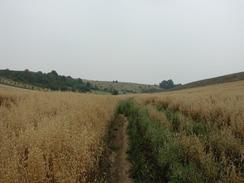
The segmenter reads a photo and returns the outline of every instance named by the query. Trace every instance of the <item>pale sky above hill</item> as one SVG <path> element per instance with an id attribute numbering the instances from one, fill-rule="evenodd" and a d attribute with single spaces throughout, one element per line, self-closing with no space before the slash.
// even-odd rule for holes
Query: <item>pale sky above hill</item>
<path id="1" fill-rule="evenodd" d="M 54 69 L 60 74 L 69 75 L 76 77 L 98 80 L 114 80 L 144 83 L 158 83 L 162 80 L 171 78 L 177 82 L 183 83 L 225 74 L 244 71 L 244 0 L 238 0 L 0 0 L 0 69 L 8 68 L 18 70 L 28 69 L 36 71 L 40 70 L 46 72 Z"/>

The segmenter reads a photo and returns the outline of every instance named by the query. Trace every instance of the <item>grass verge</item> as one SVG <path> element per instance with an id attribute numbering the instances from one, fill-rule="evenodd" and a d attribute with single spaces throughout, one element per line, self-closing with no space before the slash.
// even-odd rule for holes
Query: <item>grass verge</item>
<path id="1" fill-rule="evenodd" d="M 129 155 L 132 166 L 131 175 L 137 182 L 150 183 L 158 183 L 167 182 L 186 183 L 190 182 L 194 183 L 209 182 L 241 182 L 242 180 L 235 168 L 231 168 L 227 159 L 222 158 L 222 154 L 220 155 L 220 159 L 216 161 L 216 156 L 208 146 L 203 139 L 209 137 L 205 134 L 208 133 L 206 126 L 196 123 L 190 123 L 184 126 L 182 123 L 183 116 L 179 113 L 175 113 L 165 110 L 164 112 L 167 122 L 163 122 L 152 117 L 151 112 L 152 109 L 149 110 L 147 106 L 141 106 L 137 104 L 132 100 L 128 100 L 120 103 L 118 109 L 118 113 L 125 115 L 129 119 L 128 133 L 130 138 Z M 170 123 L 170 126 L 164 125 Z"/>

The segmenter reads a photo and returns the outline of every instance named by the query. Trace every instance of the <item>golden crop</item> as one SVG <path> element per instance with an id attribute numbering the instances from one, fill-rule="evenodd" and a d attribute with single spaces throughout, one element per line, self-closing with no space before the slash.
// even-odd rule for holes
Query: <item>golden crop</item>
<path id="1" fill-rule="evenodd" d="M 0 181 L 5 183 L 12 182 L 85 182 L 94 181 L 96 172 L 98 167 L 98 162 L 104 147 L 103 138 L 106 133 L 106 128 L 114 113 L 117 102 L 114 97 L 85 94 L 81 94 L 54 92 L 27 92 L 13 91 L 9 89 L 1 89 L 0 96 Z"/>
<path id="2" fill-rule="evenodd" d="M 91 182 L 95 180 L 99 166 L 99 160 L 104 150 L 104 140 L 109 122 L 112 118 L 119 100 L 133 98 L 141 105 L 147 105 L 150 118 L 161 122 L 165 128 L 172 129 L 181 149 L 185 162 L 195 161 L 208 177 L 225 176 L 222 180 L 233 182 L 241 182 L 243 176 L 244 150 L 243 146 L 244 140 L 244 81 L 220 85 L 154 94 L 126 95 L 122 97 L 107 95 L 82 94 L 67 92 L 45 92 L 16 89 L 0 86 L 0 181 L 5 183 L 16 182 Z M 161 107 L 180 114 L 180 123 L 176 125 L 178 131 L 174 131 L 175 126 L 162 113 L 155 108 Z M 188 134 L 193 128 L 194 134 Z M 204 130 L 196 133 L 194 130 Z M 224 172 L 219 173 L 222 168 Z"/>
<path id="3" fill-rule="evenodd" d="M 243 141 L 244 135 L 244 82 L 242 81 L 240 82 L 236 82 L 219 85 L 210 86 L 184 90 L 180 91 L 168 92 L 157 94 L 144 95 L 137 97 L 147 103 L 151 103 L 158 104 L 165 107 L 169 108 L 170 110 L 182 112 L 184 115 L 190 117 L 194 120 L 199 120 L 204 121 L 208 124 L 210 122 L 215 125 L 219 128 L 226 127 L 232 131 L 234 136 L 240 137 Z"/>
<path id="4" fill-rule="evenodd" d="M 167 120 L 164 120 L 164 126 L 172 129 L 175 134 L 182 149 L 181 150 L 186 162 L 193 161 L 197 164 L 202 171 L 205 171 L 207 176 L 219 179 L 225 182 L 243 182 L 244 164 L 244 81 L 231 83 L 191 89 L 157 94 L 144 95 L 137 97 L 137 101 L 148 105 L 152 105 L 158 108 L 165 109 L 173 115 L 177 115 L 177 123 L 170 126 L 166 125 Z M 149 111 L 151 116 L 153 113 Z"/>

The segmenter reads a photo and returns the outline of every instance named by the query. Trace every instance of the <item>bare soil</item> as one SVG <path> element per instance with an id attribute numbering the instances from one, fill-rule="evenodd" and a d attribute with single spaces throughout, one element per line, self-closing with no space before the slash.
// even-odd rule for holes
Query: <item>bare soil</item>
<path id="1" fill-rule="evenodd" d="M 127 156 L 128 144 L 128 140 L 127 131 L 126 133 L 128 123 L 127 119 L 123 116 L 119 115 L 116 119 L 112 126 L 112 134 L 111 138 L 110 145 L 111 152 L 109 156 L 109 160 L 111 164 L 110 169 L 110 175 L 108 178 L 108 183 L 133 183 L 133 181 L 130 177 L 129 174 L 130 166 L 131 166 L 129 161 L 128 160 Z"/>

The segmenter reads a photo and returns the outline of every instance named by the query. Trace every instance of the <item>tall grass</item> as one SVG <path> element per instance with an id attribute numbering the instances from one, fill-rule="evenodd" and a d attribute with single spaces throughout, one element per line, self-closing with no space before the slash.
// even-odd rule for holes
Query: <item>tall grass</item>
<path id="1" fill-rule="evenodd" d="M 142 104 L 152 105 L 165 114 L 171 125 L 169 127 L 170 131 L 179 137 L 177 141 L 179 143 L 182 153 L 185 158 L 184 162 L 188 163 L 193 161 L 201 170 L 205 177 L 210 177 L 209 181 L 232 182 L 244 182 L 244 95 L 244 82 L 237 82 L 235 83 L 193 89 L 167 93 L 140 96 L 136 99 Z"/>
<path id="2" fill-rule="evenodd" d="M 0 99 L 0 168 L 0 182 L 8 183 L 17 182 L 90 182 L 95 182 L 97 177 L 97 172 L 99 160 L 104 148 L 103 138 L 107 132 L 108 123 L 112 117 L 118 101 L 114 97 L 85 94 L 81 94 L 54 92 L 33 92 L 5 91 L 1 88 Z"/>
<path id="3" fill-rule="evenodd" d="M 85 94 L 53 92 L 39 92 L 8 88 L 0 86 L 0 182 L 6 183 L 29 182 L 96 182 L 98 177 L 100 159 L 106 147 L 103 140 L 107 133 L 107 128 L 116 108 L 118 101 L 122 99 L 134 98 L 135 102 L 131 100 L 123 102 L 119 105 L 117 112 L 125 114 L 129 121 L 130 148 L 129 152 L 132 163 L 132 175 L 139 182 L 220 182 L 243 182 L 244 172 L 244 81 L 234 83 L 158 94 L 136 95 L 127 95 L 123 97 L 119 97 Z"/>
<path id="4" fill-rule="evenodd" d="M 193 163 L 183 163 L 186 157 L 180 149 L 181 148 L 178 137 L 167 128 L 164 125 L 168 123 L 166 118 L 164 118 L 165 122 L 161 124 L 160 114 L 157 118 L 154 111 L 153 113 L 154 119 L 151 114 L 152 108 L 148 109 L 148 108 L 139 106 L 132 101 L 128 101 L 121 104 L 118 110 L 121 113 L 127 116 L 129 120 L 129 127 L 128 131 L 130 138 L 130 148 L 129 152 L 131 161 L 133 166 L 132 169 L 132 175 L 134 179 L 138 182 L 146 183 L 177 182 L 204 182 L 204 177 Z"/>
<path id="5" fill-rule="evenodd" d="M 211 131 L 199 122 L 189 121 L 190 119 L 185 117 L 179 112 L 172 112 L 168 110 L 164 110 L 163 113 L 158 112 L 156 108 L 134 104 L 132 100 L 121 103 L 118 111 L 128 117 L 130 123 L 128 132 L 131 140 L 130 149 L 130 157 L 133 166 L 132 171 L 133 177 L 139 182 L 151 183 L 168 182 L 191 182 L 195 183 L 204 182 L 208 183 L 211 182 L 242 182 L 243 180 L 242 170 L 243 166 L 242 154 L 242 144 L 235 139 L 230 139 L 226 131 L 226 139 L 215 139 L 219 136 L 219 132 L 214 129 Z M 218 153 L 216 155 L 216 149 Z"/>

